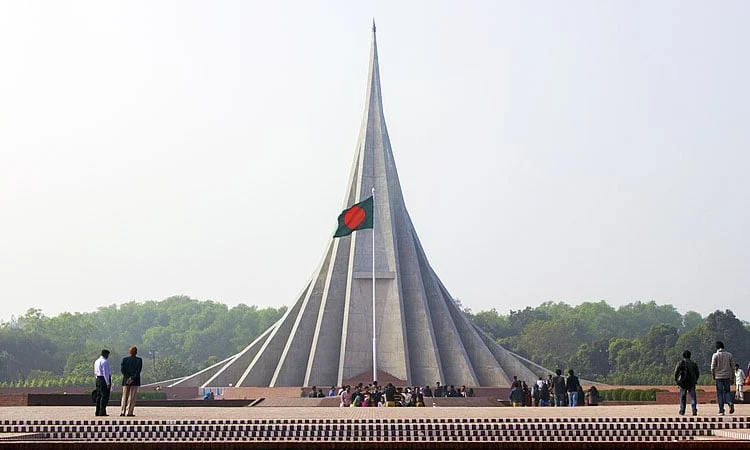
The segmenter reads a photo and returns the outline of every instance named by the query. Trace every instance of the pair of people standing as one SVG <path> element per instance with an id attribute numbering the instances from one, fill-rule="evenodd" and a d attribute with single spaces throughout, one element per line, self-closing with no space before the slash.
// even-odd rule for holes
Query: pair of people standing
<path id="1" fill-rule="evenodd" d="M 562 371 L 560 369 L 556 369 L 555 373 L 556 375 L 550 379 L 554 396 L 554 405 L 559 407 L 564 406 L 574 407 L 579 405 L 579 392 L 581 389 L 580 379 L 574 375 L 574 371 L 571 369 L 568 370 L 568 375 L 567 379 L 562 375 Z"/>
<path id="2" fill-rule="evenodd" d="M 725 405 L 729 404 L 729 413 L 733 414 L 735 410 L 730 388 L 735 376 L 735 364 L 732 354 L 725 350 L 723 341 L 717 341 L 715 345 L 717 351 L 712 355 L 711 364 L 711 372 L 716 384 L 717 400 L 720 415 L 725 415 Z M 684 415 L 686 407 L 686 396 L 690 395 L 693 416 L 697 415 L 697 402 L 696 385 L 700 374 L 697 364 L 690 359 L 692 353 L 686 349 L 683 353 L 683 360 L 679 362 L 675 370 L 675 379 L 680 387 L 680 407 L 679 414 Z"/>
<path id="3" fill-rule="evenodd" d="M 121 372 L 123 376 L 122 382 L 123 390 L 121 402 L 121 412 L 120 416 L 125 416 L 134 417 L 134 409 L 136 401 L 138 386 L 140 386 L 140 375 L 142 368 L 142 359 L 137 356 L 137 347 L 134 346 L 129 348 L 129 356 L 122 359 L 121 366 Z M 107 416 L 106 409 L 110 397 L 111 389 L 111 371 L 109 365 L 108 358 L 110 354 L 109 350 L 105 349 L 101 351 L 101 356 L 94 362 L 94 374 L 96 378 L 96 392 L 95 396 L 96 404 L 96 416 Z"/>

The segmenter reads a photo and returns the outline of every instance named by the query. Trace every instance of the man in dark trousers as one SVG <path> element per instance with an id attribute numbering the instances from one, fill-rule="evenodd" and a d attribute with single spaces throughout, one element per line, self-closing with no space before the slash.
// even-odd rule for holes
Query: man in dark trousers
<path id="1" fill-rule="evenodd" d="M 106 407 L 109 401 L 111 389 L 111 374 L 108 359 L 110 351 L 106 349 L 102 349 L 100 357 L 94 362 L 94 374 L 96 378 L 96 416 L 107 416 Z"/>
<path id="2" fill-rule="evenodd" d="M 567 399 L 566 382 L 565 377 L 562 376 L 562 372 L 559 368 L 555 370 L 556 375 L 552 379 L 552 391 L 554 392 L 555 404 L 554 406 L 561 407 L 567 405 L 568 401 Z"/>
<path id="3" fill-rule="evenodd" d="M 689 393 L 691 397 L 692 416 L 697 416 L 697 403 L 696 384 L 700 375 L 699 368 L 697 364 L 691 360 L 691 351 L 685 350 L 682 354 L 683 358 L 677 365 L 675 369 L 675 379 L 680 387 L 680 404 L 679 415 L 685 415 L 687 395 Z M 681 373 L 686 376 L 684 380 L 681 377 Z"/>
<path id="4" fill-rule="evenodd" d="M 122 382 L 123 390 L 121 404 L 121 411 L 120 416 L 125 416 L 134 417 L 134 410 L 138 388 L 141 384 L 140 377 L 142 366 L 142 359 L 136 356 L 138 348 L 134 346 L 129 348 L 129 356 L 122 359 L 121 366 L 121 372 L 123 376 Z"/>

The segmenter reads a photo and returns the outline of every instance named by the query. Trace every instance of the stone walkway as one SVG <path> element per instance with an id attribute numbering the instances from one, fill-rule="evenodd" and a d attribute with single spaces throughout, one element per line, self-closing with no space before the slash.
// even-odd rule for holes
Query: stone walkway
<path id="1" fill-rule="evenodd" d="M 519 408 L 505 407 L 435 407 L 413 408 L 356 408 L 320 407 L 310 408 L 288 407 L 245 407 L 241 408 L 211 407 L 136 407 L 135 418 L 119 417 L 119 407 L 108 407 L 109 417 L 94 417 L 94 407 L 0 407 L 0 420 L 99 420 L 103 421 L 152 420 L 183 420 L 282 419 L 352 419 L 361 420 L 365 419 L 433 418 L 562 418 L 569 417 L 612 418 L 677 418 L 678 405 L 628 405 L 567 408 L 539 407 L 523 407 Z M 700 404 L 698 408 L 699 417 L 718 417 L 718 407 L 714 404 Z M 750 404 L 736 405 L 736 413 L 731 417 L 728 413 L 725 418 L 744 416 L 750 416 Z"/>
<path id="2" fill-rule="evenodd" d="M 413 449 L 482 449 L 531 450 L 540 449 L 619 448 L 736 450 L 750 447 L 750 405 L 738 405 L 734 415 L 718 416 L 716 404 L 700 404 L 698 417 L 677 415 L 677 405 L 638 405 L 565 408 L 457 407 L 389 408 L 290 407 L 136 407 L 136 418 L 120 417 L 118 407 L 108 407 L 109 417 L 94 417 L 94 407 L 0 407 L 0 447 L 11 450 L 44 449 L 49 448 L 79 450 L 117 450 L 219 448 L 223 450 L 270 448 L 278 449 L 325 450 L 367 446 L 369 450 Z"/>

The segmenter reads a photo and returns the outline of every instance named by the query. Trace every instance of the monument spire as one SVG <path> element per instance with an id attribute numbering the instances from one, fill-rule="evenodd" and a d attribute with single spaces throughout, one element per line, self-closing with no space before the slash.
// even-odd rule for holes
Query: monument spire
<path id="1" fill-rule="evenodd" d="M 330 240 L 320 263 L 293 304 L 281 319 L 242 351 L 213 366 L 173 383 L 180 386 L 280 386 L 345 385 L 355 380 L 366 382 L 374 375 L 379 381 L 392 380 L 411 385 L 440 383 L 479 386 L 507 386 L 514 374 L 523 379 L 535 379 L 549 371 L 504 349 L 469 321 L 431 267 L 406 208 L 384 116 L 374 19 L 364 112 L 343 204 L 344 209 L 362 201 L 375 192 L 373 204 L 375 227 Z M 332 225 L 338 211 L 331 211 Z"/>

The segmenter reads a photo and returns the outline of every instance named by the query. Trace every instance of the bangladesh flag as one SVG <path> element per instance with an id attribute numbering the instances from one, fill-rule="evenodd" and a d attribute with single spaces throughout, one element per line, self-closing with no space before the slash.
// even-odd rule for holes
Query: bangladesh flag
<path id="1" fill-rule="evenodd" d="M 341 237 L 346 236 L 357 230 L 373 228 L 373 196 L 370 197 L 352 206 L 341 213 L 338 218 L 338 227 L 333 237 Z"/>

